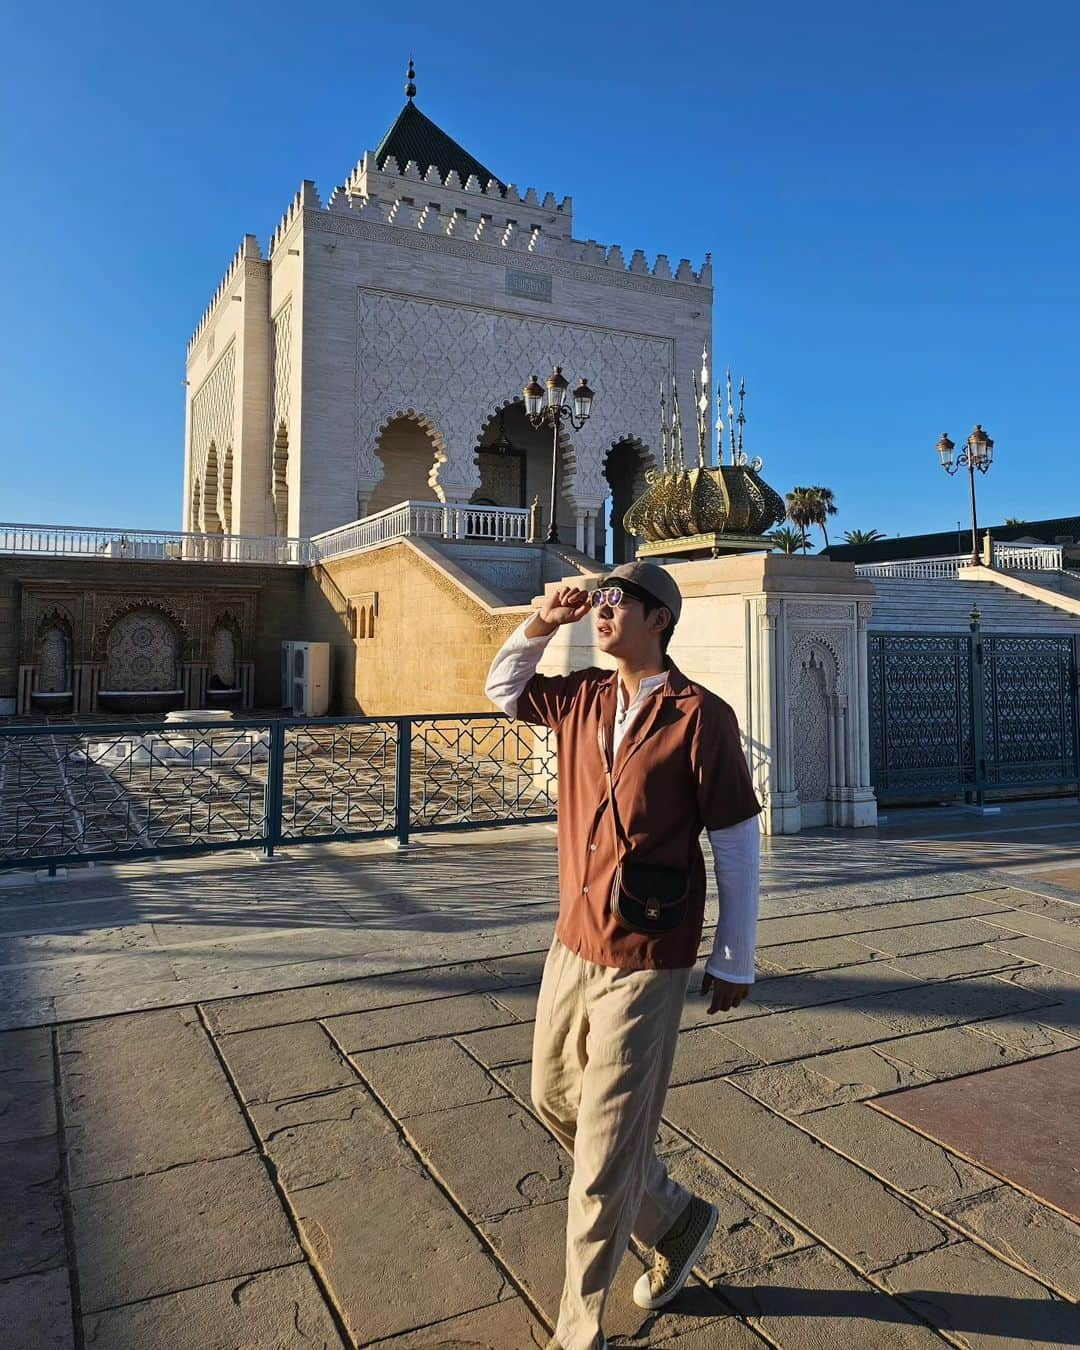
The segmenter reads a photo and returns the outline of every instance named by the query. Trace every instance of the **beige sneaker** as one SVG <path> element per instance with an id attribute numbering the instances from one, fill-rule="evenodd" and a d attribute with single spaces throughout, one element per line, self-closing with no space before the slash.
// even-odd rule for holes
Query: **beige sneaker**
<path id="1" fill-rule="evenodd" d="M 655 1247 L 653 1267 L 638 1279 L 632 1292 L 635 1305 L 647 1309 L 657 1309 L 672 1300 L 684 1286 L 694 1265 L 705 1249 L 715 1229 L 718 1219 L 717 1207 L 693 1195 L 681 1216 Z"/>

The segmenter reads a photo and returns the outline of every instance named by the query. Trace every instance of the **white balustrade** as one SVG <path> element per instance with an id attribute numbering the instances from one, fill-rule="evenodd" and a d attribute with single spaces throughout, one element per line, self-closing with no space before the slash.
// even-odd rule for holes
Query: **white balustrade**
<path id="1" fill-rule="evenodd" d="M 529 509 L 418 501 L 406 501 L 336 529 L 314 536 L 310 543 L 318 559 L 325 560 L 398 539 L 410 537 L 428 537 L 458 540 L 470 539 L 494 542 L 529 542 Z"/>
<path id="2" fill-rule="evenodd" d="M 70 557 L 74 556 L 134 560 L 170 560 L 305 565 L 313 561 L 309 540 L 293 537 L 209 534 L 163 531 L 128 530 L 104 527 L 53 526 L 32 524 L 0 523 L 0 553 Z"/>
<path id="3" fill-rule="evenodd" d="M 0 523 L 0 553 L 120 559 L 205 561 L 259 564 L 305 565 L 410 536 L 493 542 L 529 542 L 530 514 L 529 509 L 408 500 L 375 514 L 307 539 L 297 537 L 213 534 L 10 523 Z"/>
<path id="4" fill-rule="evenodd" d="M 994 562 L 996 567 L 1003 570 L 1038 571 L 1061 571 L 1063 564 L 1063 550 L 1061 545 L 1027 546 L 1014 546 L 1006 544 L 1002 544 L 994 546 Z"/>
<path id="5" fill-rule="evenodd" d="M 960 568 L 970 565 L 970 554 L 956 556 L 892 561 L 876 563 L 856 564 L 856 574 L 865 577 L 931 579 L 956 577 Z M 1005 544 L 994 544 L 994 566 L 1001 571 L 1061 571 L 1063 566 L 1061 545 L 1017 546 Z"/>

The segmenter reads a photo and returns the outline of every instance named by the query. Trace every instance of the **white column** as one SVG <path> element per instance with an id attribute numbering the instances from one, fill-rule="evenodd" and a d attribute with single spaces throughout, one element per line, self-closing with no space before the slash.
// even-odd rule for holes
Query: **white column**
<path id="1" fill-rule="evenodd" d="M 586 550 L 586 518 L 587 514 L 584 509 L 578 508 L 575 510 L 576 530 L 576 547 L 578 551 L 584 553 Z"/>
<path id="2" fill-rule="evenodd" d="M 596 514 L 594 510 L 588 510 L 586 513 L 586 536 L 584 552 L 590 557 L 595 557 L 596 541 Z"/>

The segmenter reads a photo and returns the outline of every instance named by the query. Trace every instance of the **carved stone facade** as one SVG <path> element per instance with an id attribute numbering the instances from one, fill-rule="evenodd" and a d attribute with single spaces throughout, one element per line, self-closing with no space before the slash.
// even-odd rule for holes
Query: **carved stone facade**
<path id="1" fill-rule="evenodd" d="M 70 581 L 23 581 L 20 588 L 18 712 L 44 706 L 41 696 L 68 694 L 73 712 L 99 712 L 99 692 L 182 691 L 184 707 L 206 707 L 207 687 L 242 689 L 244 706 L 251 706 L 258 615 L 257 586 L 196 586 L 89 584 L 74 578 Z"/>
<path id="2" fill-rule="evenodd" d="M 672 267 L 664 254 L 648 264 L 643 253 L 574 238 L 572 203 L 516 187 L 397 162 L 368 153 L 325 206 L 313 184 L 305 182 L 274 233 L 265 255 L 253 235 L 246 236 L 189 345 L 184 519 L 188 527 L 217 529 L 226 517 L 223 464 L 230 451 L 229 519 L 235 532 L 315 535 L 366 514 L 389 472 L 381 436 L 396 419 L 409 418 L 426 437 L 429 471 L 419 485 L 425 498 L 465 502 L 483 490 L 477 448 L 495 413 L 518 401 L 528 377 L 561 364 L 568 378 L 587 377 L 597 395 L 590 423 L 562 439 L 565 537 L 598 556 L 604 548 L 604 504 L 613 494 L 604 464 L 617 444 L 637 447 L 636 476 L 658 459 L 656 393 L 661 380 L 689 381 L 711 336 L 712 265 Z M 220 386 L 233 381 L 228 403 Z"/>

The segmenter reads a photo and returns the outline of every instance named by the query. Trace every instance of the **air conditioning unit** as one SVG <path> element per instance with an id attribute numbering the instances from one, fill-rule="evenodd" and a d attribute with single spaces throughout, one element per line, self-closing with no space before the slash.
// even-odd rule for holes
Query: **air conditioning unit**
<path id="1" fill-rule="evenodd" d="M 291 709 L 293 716 L 324 716 L 328 712 L 330 695 L 330 644 L 319 642 L 282 642 L 282 704 Z"/>

